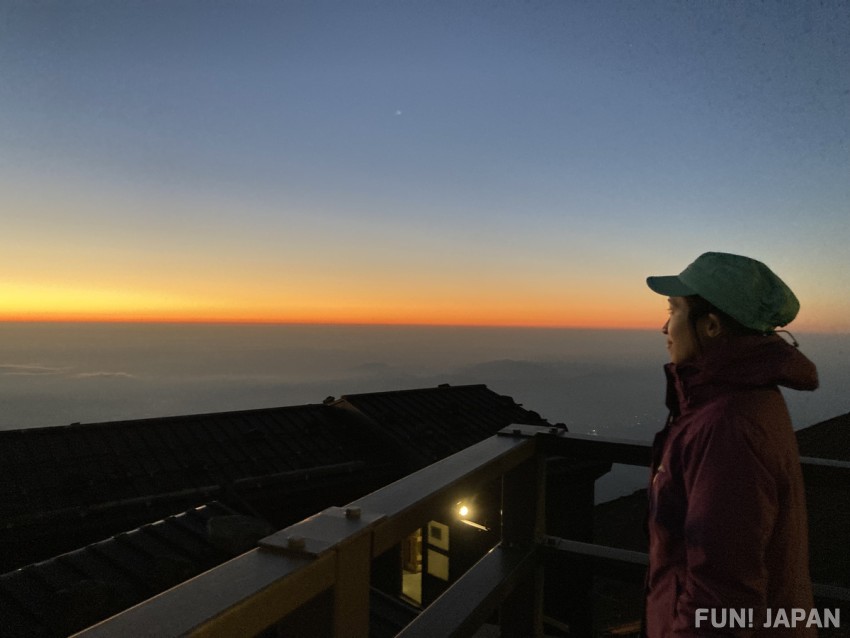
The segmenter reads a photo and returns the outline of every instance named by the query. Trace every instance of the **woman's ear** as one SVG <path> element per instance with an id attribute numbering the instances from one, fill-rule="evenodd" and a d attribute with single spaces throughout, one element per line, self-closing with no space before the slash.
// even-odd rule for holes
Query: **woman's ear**
<path id="1" fill-rule="evenodd" d="M 714 313 L 710 313 L 704 317 L 703 327 L 707 337 L 712 338 L 720 336 L 724 331 L 723 324 L 718 316 Z"/>

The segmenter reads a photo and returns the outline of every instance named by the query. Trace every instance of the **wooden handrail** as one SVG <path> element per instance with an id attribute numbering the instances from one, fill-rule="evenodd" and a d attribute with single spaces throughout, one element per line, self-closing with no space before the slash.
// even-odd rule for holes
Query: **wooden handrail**
<path id="1" fill-rule="evenodd" d="M 604 571 L 606 565 L 638 573 L 646 564 L 646 554 L 543 535 L 543 458 L 552 456 L 635 465 L 649 464 L 650 444 L 572 434 L 556 427 L 510 426 L 496 435 L 342 507 L 328 509 L 263 539 L 259 547 L 77 634 L 74 638 L 102 638 L 125 635 L 166 637 L 179 636 L 224 637 L 259 634 L 318 597 L 330 592 L 333 636 L 368 636 L 369 573 L 372 562 L 460 497 L 500 478 L 503 482 L 502 543 L 462 577 L 402 632 L 404 638 L 434 635 L 435 626 L 446 636 L 467 636 L 499 608 L 505 609 L 502 636 L 541 635 L 540 566 L 552 552 L 581 557 Z M 850 462 L 800 458 L 806 477 L 824 478 L 842 485 L 850 484 Z M 816 583 L 814 592 L 821 598 L 850 601 L 850 589 Z"/>

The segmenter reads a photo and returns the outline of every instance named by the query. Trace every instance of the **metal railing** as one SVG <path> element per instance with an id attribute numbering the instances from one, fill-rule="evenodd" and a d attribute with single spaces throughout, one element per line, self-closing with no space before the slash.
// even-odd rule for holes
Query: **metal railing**
<path id="1" fill-rule="evenodd" d="M 494 436 L 342 507 L 328 509 L 263 539 L 259 547 L 81 632 L 76 638 L 201 636 L 220 637 L 276 635 L 281 622 L 300 614 L 304 633 L 282 634 L 363 638 L 369 635 L 370 577 L 375 562 L 468 493 L 501 481 L 501 541 L 397 634 L 405 638 L 472 635 L 484 622 L 499 622 L 502 636 L 541 636 L 543 625 L 543 567 L 551 555 L 579 557 L 583 567 L 557 577 L 572 581 L 572 589 L 587 597 L 577 605 L 589 610 L 593 572 L 607 566 L 640 574 L 646 563 L 646 555 L 547 535 L 545 512 L 546 459 L 553 456 L 633 465 L 649 465 L 650 445 L 570 434 L 563 429 L 513 425 Z M 850 463 L 803 459 L 804 471 L 845 484 L 850 480 Z M 570 620 L 572 635 L 590 635 L 590 612 Z M 831 599 L 850 601 L 850 591 L 840 587 L 820 588 Z M 547 576 L 547 587 L 559 582 Z M 304 613 L 311 605 L 316 609 L 310 614 Z"/>

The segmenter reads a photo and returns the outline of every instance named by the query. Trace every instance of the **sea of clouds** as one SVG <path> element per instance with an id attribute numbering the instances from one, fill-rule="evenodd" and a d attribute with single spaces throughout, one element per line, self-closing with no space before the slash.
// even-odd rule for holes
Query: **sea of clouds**
<path id="1" fill-rule="evenodd" d="M 317 403 L 330 396 L 414 388 L 481 383 L 575 432 L 648 441 L 665 420 L 663 363 L 666 357 L 663 335 L 654 331 L 432 327 L 115 324 L 0 324 L 0 430 Z M 818 364 L 822 387 L 815 393 L 784 392 L 796 427 L 803 427 L 850 411 L 850 335 L 796 335 L 803 351 Z M 637 469 L 632 474 L 636 487 L 643 483 L 646 471 Z"/>

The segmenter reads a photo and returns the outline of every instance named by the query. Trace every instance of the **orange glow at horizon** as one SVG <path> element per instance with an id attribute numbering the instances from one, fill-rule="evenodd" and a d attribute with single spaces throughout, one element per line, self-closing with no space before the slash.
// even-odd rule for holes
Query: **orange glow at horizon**
<path id="1" fill-rule="evenodd" d="M 90 310 L 0 310 L 0 322 L 87 322 L 142 323 L 218 323 L 241 324 L 318 324 L 467 326 L 500 327 L 575 328 L 608 329 L 635 329 L 658 328 L 659 322 L 653 319 L 643 321 L 615 322 L 607 314 L 595 315 L 589 312 L 555 315 L 531 311 L 513 312 L 509 309 L 497 314 L 466 309 L 435 311 L 428 313 L 398 310 L 394 311 L 375 311 L 367 309 L 327 311 L 322 313 L 309 311 L 278 313 L 258 313 L 227 311 L 193 313 L 179 310 L 159 309 L 126 309 L 108 309 Z"/>
<path id="2" fill-rule="evenodd" d="M 0 312 L 0 323 L 101 323 L 200 324 L 289 325 L 331 325 L 446 326 L 496 328 L 585 329 L 612 330 L 643 330 L 660 331 L 663 321 L 656 318 L 637 318 L 631 322 L 612 322 L 608 316 L 594 322 L 585 317 L 574 319 L 563 317 L 559 320 L 535 319 L 505 316 L 495 319 L 474 316 L 442 316 L 424 317 L 416 315 L 341 314 L 337 315 L 302 314 L 272 315 L 222 314 L 187 315 L 174 312 L 90 312 L 80 311 L 76 312 Z M 789 326 L 807 332 L 845 332 L 818 325 L 807 323 Z"/>
<path id="3" fill-rule="evenodd" d="M 228 294 L 215 299 L 209 293 L 196 297 L 178 293 L 123 291 L 35 285 L 4 285 L 0 297 L 0 322 L 202 323 L 255 324 L 317 324 L 455 326 L 659 330 L 665 319 L 666 300 L 642 291 L 550 295 L 546 293 L 509 294 L 496 290 L 476 289 L 467 295 L 456 288 L 450 291 L 421 291 L 421 295 L 399 293 L 379 295 L 373 290 L 348 291 L 325 295 L 278 297 L 270 294 L 261 297 L 256 291 Z M 795 328 L 814 332 L 831 331 L 829 323 L 817 324 L 802 320 Z"/>
<path id="4" fill-rule="evenodd" d="M 177 312 L 114 312 L 58 311 L 54 312 L 0 312 L 0 322 L 113 323 L 178 323 L 265 324 L 365 325 L 476 326 L 487 327 L 570 328 L 605 329 L 654 329 L 659 327 L 659 322 L 650 320 L 618 323 L 612 322 L 608 316 L 594 320 L 588 315 L 570 317 L 552 318 L 505 314 L 497 317 L 467 313 L 422 315 L 399 313 L 390 314 L 378 313 L 347 313 L 325 314 L 311 313 L 263 314 L 229 313 L 203 314 L 185 314 Z"/>

